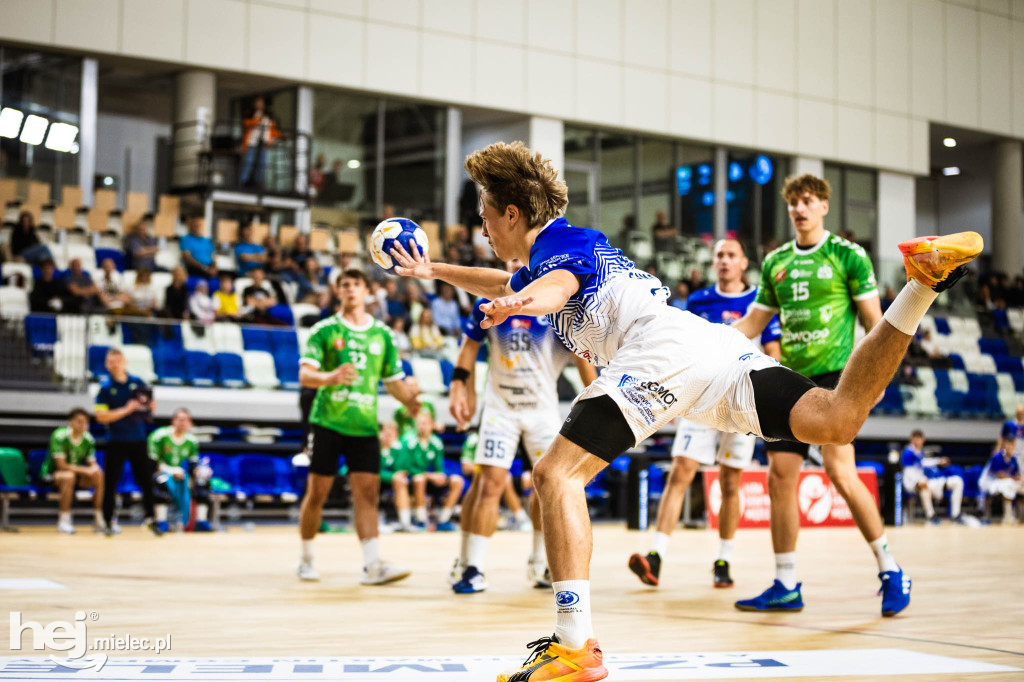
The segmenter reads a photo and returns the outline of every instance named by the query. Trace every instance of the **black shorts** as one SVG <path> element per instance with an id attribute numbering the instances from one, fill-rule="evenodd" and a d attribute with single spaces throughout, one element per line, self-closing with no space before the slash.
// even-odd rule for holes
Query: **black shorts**
<path id="1" fill-rule="evenodd" d="M 766 436 L 781 440 L 765 440 L 765 452 L 785 452 L 798 454 L 806 458 L 809 452 L 809 445 L 795 440 L 789 425 L 789 415 L 793 407 L 803 394 L 815 387 L 834 389 L 838 383 L 841 371 L 823 373 L 808 378 L 784 367 L 775 367 L 751 372 L 751 379 L 755 393 L 755 401 L 762 432 Z"/>
<path id="2" fill-rule="evenodd" d="M 580 401 L 574 407 L 560 429 L 560 435 L 593 454 L 610 463 L 617 457 L 633 447 L 636 439 L 625 417 L 613 399 L 606 394 Z"/>
<path id="3" fill-rule="evenodd" d="M 381 461 L 380 444 L 377 436 L 351 436 L 314 424 L 310 424 L 309 440 L 311 461 L 309 472 L 326 476 L 336 476 L 338 469 L 338 460 L 340 455 L 345 455 L 348 471 L 353 472 L 379 474 Z"/>

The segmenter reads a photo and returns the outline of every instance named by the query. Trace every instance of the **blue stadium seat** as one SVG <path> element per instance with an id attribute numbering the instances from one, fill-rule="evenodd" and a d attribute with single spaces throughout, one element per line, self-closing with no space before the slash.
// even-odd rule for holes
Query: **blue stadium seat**
<path id="1" fill-rule="evenodd" d="M 454 366 L 447 358 L 441 358 L 439 362 L 442 374 L 443 381 L 446 388 L 450 386 L 454 370 Z"/>
<path id="2" fill-rule="evenodd" d="M 174 351 L 158 345 L 153 351 L 154 370 L 162 384 L 178 385 L 185 383 L 189 378 L 183 351 Z"/>
<path id="3" fill-rule="evenodd" d="M 237 468 L 239 479 L 239 485 L 248 497 L 269 496 L 286 501 L 290 498 L 293 502 L 298 496 L 293 484 L 292 476 L 293 472 L 290 460 L 285 458 L 266 455 L 253 454 L 238 456 Z"/>
<path id="4" fill-rule="evenodd" d="M 962 476 L 964 480 L 964 489 L 963 493 L 965 498 L 979 498 L 981 494 L 979 483 L 981 474 L 983 470 L 983 465 L 974 465 L 967 468 L 964 472 Z"/>
<path id="5" fill-rule="evenodd" d="M 97 379 L 102 380 L 108 377 L 109 375 L 105 367 L 105 359 L 109 348 L 105 346 L 90 346 L 88 349 L 88 368 L 91 375 Z"/>
<path id="6" fill-rule="evenodd" d="M 1020 357 L 1003 354 L 997 355 L 993 354 L 996 366 L 998 372 L 1005 372 L 1011 374 L 1019 374 L 1024 373 L 1024 366 Z M 1017 390 L 1020 391 L 1019 387 Z"/>
<path id="7" fill-rule="evenodd" d="M 228 386 L 244 386 L 246 383 L 243 364 L 241 356 L 233 353 L 216 353 L 214 356 L 214 364 L 217 369 L 218 382 L 223 385 Z"/>
<path id="8" fill-rule="evenodd" d="M 962 356 L 957 353 L 950 353 L 948 357 L 952 365 L 953 369 L 965 370 L 965 364 Z"/>
<path id="9" fill-rule="evenodd" d="M 113 261 L 118 272 L 123 272 L 126 268 L 126 256 L 121 250 L 109 248 L 95 248 L 95 256 L 96 264 L 101 265 L 104 260 L 109 258 Z"/>
<path id="10" fill-rule="evenodd" d="M 34 353 L 38 356 L 52 354 L 53 348 L 57 340 L 57 325 L 55 316 L 40 314 L 30 314 L 25 317 L 25 330 L 27 339 Z"/>
<path id="11" fill-rule="evenodd" d="M 28 451 L 27 470 L 29 477 L 30 483 L 40 489 L 46 489 L 51 486 L 42 482 L 41 475 L 41 471 L 49 453 L 47 449 L 36 449 Z"/>
<path id="12" fill-rule="evenodd" d="M 297 335 L 293 329 L 273 329 L 268 331 L 271 350 L 274 360 L 277 377 L 284 388 L 295 389 L 299 387 L 298 372 L 299 352 Z"/>
<path id="13" fill-rule="evenodd" d="M 226 495 L 232 498 L 245 498 L 245 493 L 239 488 L 237 457 L 231 457 L 218 453 L 204 453 L 203 456 L 207 457 L 214 477 L 224 482 L 229 487 L 225 490 L 220 490 L 214 491 L 220 494 Z"/>
<path id="14" fill-rule="evenodd" d="M 244 350 L 251 351 L 260 351 L 271 352 L 271 339 L 267 329 L 262 327 L 242 326 L 241 330 Z"/>
<path id="15" fill-rule="evenodd" d="M 185 359 L 185 368 L 186 372 L 185 379 L 194 385 L 201 386 L 211 386 L 217 383 L 217 372 L 211 355 L 203 351 L 187 351 L 184 353 Z"/>
<path id="16" fill-rule="evenodd" d="M 270 317 L 290 326 L 294 326 L 295 320 L 290 306 L 284 303 L 280 303 L 272 307 L 267 311 Z"/>
<path id="17" fill-rule="evenodd" d="M 873 412 L 884 414 L 902 414 L 904 410 L 902 396 L 897 384 L 891 383 L 886 386 L 884 395 L 881 401 L 873 408 Z"/>
<path id="18" fill-rule="evenodd" d="M 934 318 L 936 332 L 940 334 L 948 335 L 952 332 L 948 321 L 944 318 L 938 317 Z"/>
<path id="19" fill-rule="evenodd" d="M 406 359 L 402 359 L 401 362 L 403 371 L 407 377 L 414 376 L 413 368 L 410 362 Z"/>
<path id="20" fill-rule="evenodd" d="M 1007 355 L 1009 352 L 1008 346 L 1005 340 L 1001 338 L 982 338 L 977 341 L 981 352 L 990 354 L 994 356 L 999 355 Z"/>
<path id="21" fill-rule="evenodd" d="M 1012 372 L 1010 374 L 1013 380 L 1015 386 L 1015 390 L 1019 393 L 1024 392 L 1024 370 Z"/>
<path id="22" fill-rule="evenodd" d="M 273 354 L 284 353 L 294 354 L 297 358 L 299 352 L 298 343 L 298 339 L 294 329 L 271 329 L 267 331 L 270 338 L 270 349 Z"/>

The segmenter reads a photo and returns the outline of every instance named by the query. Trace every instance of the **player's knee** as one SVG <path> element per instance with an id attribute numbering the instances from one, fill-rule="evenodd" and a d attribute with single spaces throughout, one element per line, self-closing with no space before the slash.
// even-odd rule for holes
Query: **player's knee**
<path id="1" fill-rule="evenodd" d="M 669 475 L 669 485 L 688 484 L 693 477 L 699 465 L 696 461 L 682 457 L 674 457 L 672 463 Z"/>
<path id="2" fill-rule="evenodd" d="M 947 486 L 952 490 L 959 490 L 963 488 L 964 484 L 963 479 L 959 476 L 951 476 L 947 478 Z"/>
<path id="3" fill-rule="evenodd" d="M 456 474 L 453 474 L 448 477 L 448 484 L 452 490 L 461 492 L 465 485 L 464 479 L 460 476 Z"/>
<path id="4" fill-rule="evenodd" d="M 740 482 L 740 470 L 722 466 L 719 479 L 720 483 L 721 491 L 723 497 L 731 497 L 739 494 Z"/>
<path id="5" fill-rule="evenodd" d="M 546 458 L 542 458 L 533 469 L 533 473 L 532 480 L 534 489 L 540 494 L 544 494 L 550 482 L 555 480 L 557 476 L 556 467 L 549 462 L 553 461 Z"/>
<path id="6" fill-rule="evenodd" d="M 70 471 L 62 470 L 56 472 L 54 475 L 54 480 L 57 485 L 62 487 L 73 483 L 76 475 Z"/>
<path id="7" fill-rule="evenodd" d="M 769 496 L 772 501 L 788 497 L 794 494 L 796 487 L 797 477 L 790 475 L 788 471 L 780 470 L 773 467 L 769 469 L 768 480 L 768 488 Z"/>
<path id="8" fill-rule="evenodd" d="M 392 486 L 395 488 L 399 488 L 408 485 L 409 480 L 405 472 L 395 472 L 392 477 Z"/>

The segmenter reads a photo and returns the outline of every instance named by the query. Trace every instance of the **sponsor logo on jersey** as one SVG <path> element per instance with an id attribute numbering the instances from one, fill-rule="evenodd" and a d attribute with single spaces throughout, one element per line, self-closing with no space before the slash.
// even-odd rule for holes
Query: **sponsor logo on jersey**
<path id="1" fill-rule="evenodd" d="M 806 343 L 819 342 L 828 338 L 831 331 L 827 328 L 813 330 L 804 330 L 797 332 L 793 332 L 784 329 L 782 335 L 783 343 L 789 344 L 794 343 Z"/>
<path id="2" fill-rule="evenodd" d="M 512 329 L 530 329 L 532 325 L 532 321 L 530 319 L 522 318 L 514 318 L 512 321 Z"/>
<path id="3" fill-rule="evenodd" d="M 675 395 L 665 387 L 659 383 L 654 381 L 642 381 L 629 375 L 623 375 L 619 383 L 619 387 L 640 391 L 650 392 L 655 399 L 667 407 L 672 405 L 676 400 Z"/>
<path id="4" fill-rule="evenodd" d="M 745 361 L 750 359 L 754 355 L 751 351 L 742 355 L 738 358 L 741 361 Z"/>
<path id="5" fill-rule="evenodd" d="M 343 337 L 339 337 L 334 340 L 334 346 L 336 350 L 340 350 L 344 349 L 345 345 L 345 341 Z"/>
<path id="6" fill-rule="evenodd" d="M 817 275 L 818 279 L 831 279 L 834 273 L 830 265 L 824 264 L 818 268 Z"/>
<path id="7" fill-rule="evenodd" d="M 798 279 L 802 276 L 805 276 L 809 274 L 807 271 L 802 271 L 798 269 L 794 268 L 794 269 L 790 271 L 790 277 L 794 279 Z"/>
<path id="8" fill-rule="evenodd" d="M 382 352 L 382 347 L 380 342 L 375 341 L 370 343 L 368 348 L 368 352 L 373 355 L 380 355 Z"/>
<path id="9" fill-rule="evenodd" d="M 742 312 L 730 310 L 722 311 L 721 318 L 723 323 L 728 322 L 736 321 L 742 318 Z"/>
<path id="10" fill-rule="evenodd" d="M 783 268 L 778 272 L 776 273 L 775 278 L 775 283 L 781 282 L 786 276 L 787 272 L 785 268 Z"/>
<path id="11" fill-rule="evenodd" d="M 822 323 L 828 323 L 832 317 L 833 313 L 831 305 L 826 305 L 819 308 L 819 312 Z"/>
<path id="12" fill-rule="evenodd" d="M 783 309 L 780 313 L 780 320 L 783 325 L 801 323 L 809 320 L 811 316 L 811 311 L 803 308 L 798 308 L 794 309 Z"/>

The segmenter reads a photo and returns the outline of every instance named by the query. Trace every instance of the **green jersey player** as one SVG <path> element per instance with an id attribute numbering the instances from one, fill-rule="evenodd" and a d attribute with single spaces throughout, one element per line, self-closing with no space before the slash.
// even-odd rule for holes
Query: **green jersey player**
<path id="1" fill-rule="evenodd" d="M 872 264 L 863 248 L 825 230 L 823 222 L 829 208 L 830 187 L 826 181 L 809 174 L 789 179 L 782 190 L 797 237 L 769 254 L 764 261 L 758 294 L 747 316 L 737 324 L 744 333 L 759 332 L 777 312 L 781 323 L 781 364 L 802 374 L 822 388 L 835 388 L 853 350 L 856 319 L 858 312 L 868 332 L 883 318 Z M 769 488 L 771 495 L 771 528 L 776 566 L 776 580 L 766 592 L 756 598 L 735 603 L 740 610 L 799 610 L 803 604 L 795 568 L 795 550 L 799 527 L 797 491 L 800 468 L 809 451 L 808 445 L 793 440 L 766 441 L 769 458 Z M 821 453 L 827 474 L 849 506 L 860 531 L 875 553 L 883 588 L 890 582 L 909 596 L 910 580 L 903 575 L 889 550 L 882 521 L 875 501 L 857 474 L 852 444 L 822 446 Z"/>
<path id="2" fill-rule="evenodd" d="M 397 349 L 389 329 L 366 312 L 365 303 L 369 282 L 362 270 L 349 269 L 342 273 L 338 285 L 341 307 L 340 312 L 314 325 L 300 359 L 300 381 L 303 386 L 318 389 L 310 413 L 309 451 L 311 459 L 306 492 L 301 505 L 300 530 L 303 545 L 299 576 L 302 580 L 317 580 L 319 576 L 312 565 L 312 541 L 320 525 L 323 505 L 337 472 L 339 455 L 345 456 L 353 495 L 355 526 L 364 553 L 363 584 L 382 584 L 406 578 L 410 573 L 380 560 L 378 536 L 378 495 L 381 455 L 378 437 L 377 387 L 382 380 L 386 389 L 414 415 L 419 411 L 418 391 L 405 383 Z"/>
<path id="3" fill-rule="evenodd" d="M 179 407 L 172 416 L 171 424 L 154 430 L 147 439 L 148 454 L 155 464 L 154 482 L 155 486 L 154 494 L 158 501 L 155 507 L 158 528 L 163 532 L 168 532 L 167 502 L 173 502 L 180 512 L 183 525 L 188 525 L 190 518 L 192 488 L 196 477 L 190 476 L 199 464 L 199 445 L 195 437 L 190 433 L 193 423 L 189 410 Z M 208 522 L 208 482 L 204 476 L 203 490 L 197 490 L 197 516 L 196 531 L 211 531 Z"/>
<path id="4" fill-rule="evenodd" d="M 68 425 L 57 429 L 51 434 L 48 458 L 43 466 L 42 474 L 44 479 L 52 480 L 59 492 L 59 505 L 58 528 L 59 533 L 71 534 L 75 532 L 71 515 L 71 507 L 76 485 L 94 488 L 94 504 L 95 526 L 99 531 L 107 528 L 102 513 L 104 479 L 103 472 L 96 462 L 94 437 L 88 432 L 89 420 L 88 414 L 84 409 L 76 408 L 69 413 Z"/>
<path id="5" fill-rule="evenodd" d="M 451 520 L 454 509 L 460 498 L 465 485 L 464 479 L 458 474 L 446 475 L 444 467 L 444 447 L 442 441 L 434 432 L 435 423 L 433 415 L 428 410 L 422 410 L 415 419 L 415 431 L 402 437 L 401 446 L 413 487 L 416 523 L 422 527 L 428 523 L 426 501 L 428 484 L 436 489 L 447 489 L 442 508 L 438 513 L 436 529 L 440 531 L 454 531 L 455 527 Z"/>

